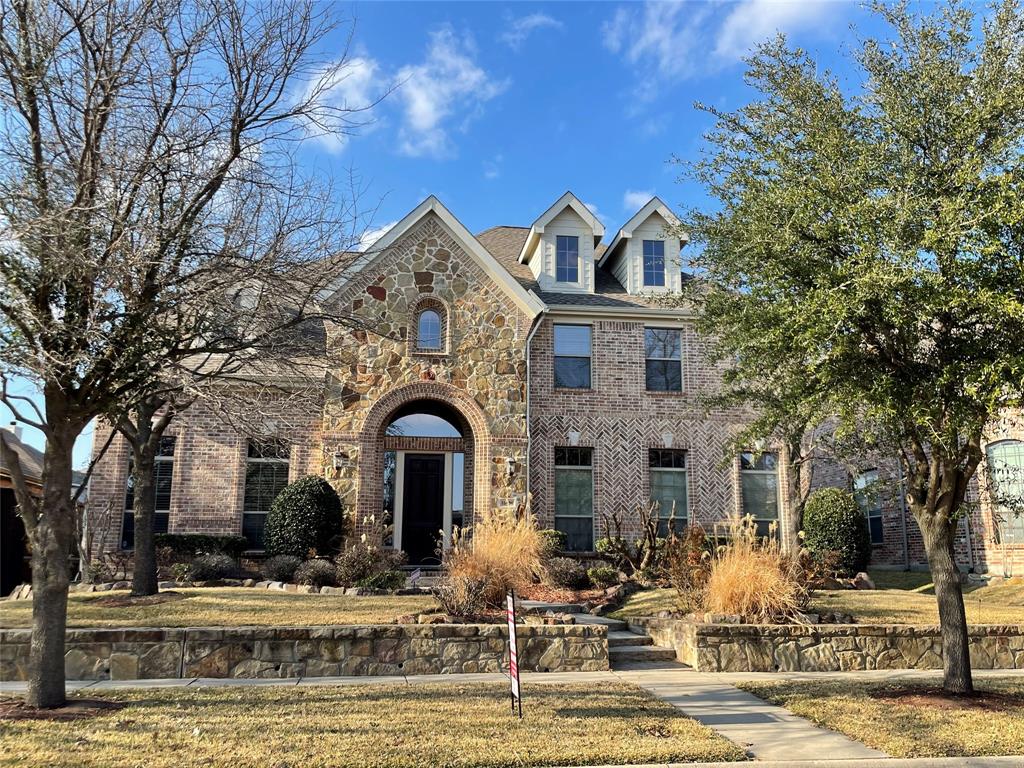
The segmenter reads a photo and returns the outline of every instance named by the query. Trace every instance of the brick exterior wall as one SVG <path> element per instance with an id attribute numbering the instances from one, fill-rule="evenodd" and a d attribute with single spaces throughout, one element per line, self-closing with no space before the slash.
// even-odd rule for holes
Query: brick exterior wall
<path id="1" fill-rule="evenodd" d="M 332 299 L 359 321 L 361 327 L 328 327 L 328 370 L 321 404 L 283 402 L 266 410 L 259 436 L 282 436 L 291 444 L 289 478 L 321 473 L 331 481 L 356 524 L 355 535 L 376 530 L 368 521 L 383 509 L 384 450 L 464 452 L 464 523 L 471 524 L 475 510 L 516 508 L 531 494 L 532 508 L 544 528 L 555 525 L 555 448 L 574 445 L 593 449 L 595 540 L 605 534 L 604 517 L 623 512 L 628 525 L 636 519 L 632 513 L 650 497 L 649 448 L 677 448 L 687 451 L 689 519 L 708 526 L 741 510 L 739 465 L 726 446 L 750 416 L 738 409 L 707 412 L 700 396 L 714 391 L 720 378 L 690 320 L 669 308 L 654 317 L 571 314 L 556 308 L 533 325 L 531 317 L 463 246 L 435 213 L 429 213 L 353 279 Z M 176 435 L 169 531 L 240 534 L 248 433 L 221 411 L 200 403 L 177 416 L 167 434 Z M 883 481 L 883 544 L 875 549 L 873 563 L 891 567 L 920 566 L 925 562 L 917 525 L 902 509 L 896 463 L 881 458 L 862 466 L 879 468 Z M 971 513 L 963 524 L 957 552 L 966 568 L 999 571 L 1011 563 L 1018 574 L 1024 566 L 1024 544 L 1008 549 L 995 544 L 984 467 L 970 491 Z M 89 505 L 94 515 L 109 505 L 115 517 L 98 549 L 114 549 L 119 541 L 129 455 L 127 443 L 115 437 L 91 479 Z M 592 325 L 591 389 L 560 390 L 554 386 L 553 325 L 559 322 Z M 679 328 L 682 338 L 683 392 L 646 392 L 644 327 Z M 388 424 L 405 410 L 428 404 L 452 417 L 463 437 L 435 439 L 384 435 Z M 415 348 L 416 318 L 425 307 L 439 312 L 442 324 L 442 350 L 423 352 Z M 850 487 L 848 469 L 833 462 L 817 462 L 812 485 Z M 1020 418 L 994 424 L 990 439 L 1024 439 Z M 781 461 L 779 505 L 784 527 L 789 479 Z M 96 451 L 106 443 L 110 426 L 99 424 L 93 437 Z M 252 410 L 240 391 L 237 412 Z"/>

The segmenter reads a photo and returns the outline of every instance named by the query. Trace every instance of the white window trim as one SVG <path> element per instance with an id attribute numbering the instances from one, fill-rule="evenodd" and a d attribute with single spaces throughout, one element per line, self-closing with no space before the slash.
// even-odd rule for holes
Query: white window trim
<path id="1" fill-rule="evenodd" d="M 640 275 L 642 286 L 646 289 L 663 289 L 670 288 L 668 277 L 668 267 L 666 253 L 666 241 L 663 239 L 642 239 L 640 250 Z M 662 252 L 661 256 L 662 266 L 661 275 L 662 281 L 660 285 L 655 283 L 648 283 L 644 249 L 647 242 L 654 243 L 661 243 L 662 247 Z"/>
<path id="2" fill-rule="evenodd" d="M 579 235 L 575 234 L 568 234 L 554 233 L 554 279 L 556 284 L 561 285 L 571 285 L 580 286 L 584 278 Z M 563 238 L 576 238 L 576 280 L 560 280 L 558 276 L 558 260 L 559 258 L 558 239 Z"/>

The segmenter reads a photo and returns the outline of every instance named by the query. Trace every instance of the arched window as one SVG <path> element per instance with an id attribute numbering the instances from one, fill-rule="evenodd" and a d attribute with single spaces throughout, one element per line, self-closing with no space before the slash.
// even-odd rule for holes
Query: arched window
<path id="1" fill-rule="evenodd" d="M 420 312 L 417 322 L 417 333 L 416 346 L 418 350 L 440 350 L 442 346 L 442 326 L 440 314 L 435 309 L 426 309 Z"/>
<path id="2" fill-rule="evenodd" d="M 1004 440 L 990 444 L 986 447 L 990 498 L 997 521 L 998 534 L 1001 540 L 1010 543 L 1024 543 L 1024 441 L 1014 440 Z"/>

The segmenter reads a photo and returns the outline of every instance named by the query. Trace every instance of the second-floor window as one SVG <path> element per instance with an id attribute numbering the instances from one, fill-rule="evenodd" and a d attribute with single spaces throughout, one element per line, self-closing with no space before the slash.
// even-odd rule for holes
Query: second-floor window
<path id="1" fill-rule="evenodd" d="M 681 392 L 682 387 L 681 334 L 680 329 L 668 329 L 646 328 L 645 333 L 645 343 L 646 387 L 647 391 L 668 392 Z"/>
<path id="2" fill-rule="evenodd" d="M 743 515 L 752 517 L 756 523 L 758 535 L 767 536 L 771 530 L 773 522 L 777 524 L 779 507 L 778 492 L 778 465 L 776 453 L 768 452 L 743 452 L 740 456 L 741 499 Z"/>
<path id="3" fill-rule="evenodd" d="M 275 498 L 288 483 L 290 447 L 285 441 L 277 439 L 250 439 L 248 443 L 243 507 L 242 534 L 248 541 L 249 548 L 255 550 L 264 550 L 264 533 L 266 517 Z"/>
<path id="4" fill-rule="evenodd" d="M 429 351 L 440 350 L 442 346 L 442 325 L 439 313 L 432 309 L 427 309 L 420 312 L 417 322 L 417 334 L 416 343 L 417 349 Z"/>
<path id="5" fill-rule="evenodd" d="M 556 280 L 560 282 L 579 283 L 579 238 L 575 236 L 569 236 L 557 235 L 556 240 Z"/>
<path id="6" fill-rule="evenodd" d="M 643 249 L 643 286 L 660 287 L 665 285 L 665 270 L 664 241 L 658 240 L 644 240 L 642 245 Z"/>
<path id="7" fill-rule="evenodd" d="M 559 388 L 572 388 L 587 389 L 591 387 L 591 327 L 576 325 L 554 325 L 554 387 Z"/>
<path id="8" fill-rule="evenodd" d="M 879 486 L 879 475 L 877 470 L 872 469 L 858 474 L 853 481 L 853 487 L 854 497 L 866 517 L 870 535 L 871 543 L 875 545 L 882 544 L 884 540 L 881 497 Z"/>
<path id="9" fill-rule="evenodd" d="M 153 480 L 155 487 L 155 500 L 153 529 L 156 534 L 167 533 L 169 529 L 169 515 L 171 500 L 175 437 L 171 436 L 163 436 L 158 447 L 153 470 Z M 134 488 L 133 461 L 129 459 L 120 547 L 129 551 L 134 548 Z"/>

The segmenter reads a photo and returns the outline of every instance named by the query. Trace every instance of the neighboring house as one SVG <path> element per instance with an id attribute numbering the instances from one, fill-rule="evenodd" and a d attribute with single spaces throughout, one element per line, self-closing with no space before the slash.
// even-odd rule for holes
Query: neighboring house
<path id="1" fill-rule="evenodd" d="M 437 562 L 438 546 L 483 509 L 514 509 L 528 500 L 541 525 L 565 531 L 572 551 L 592 551 L 610 515 L 618 514 L 635 530 L 635 510 L 652 499 L 659 500 L 665 529 L 674 506 L 677 526 L 689 520 L 709 525 L 738 512 L 752 515 L 764 531 L 786 514 L 784 464 L 772 450 L 726 455 L 729 440 L 749 415 L 740 410 L 705 411 L 699 399 L 721 380 L 694 328 L 694 317 L 678 297 L 685 277 L 678 257 L 685 242 L 675 215 L 655 197 L 605 241 L 605 227 L 577 197 L 567 192 L 527 227 L 497 226 L 473 236 L 434 196 L 427 199 L 384 235 L 328 300 L 361 322 L 359 330 L 327 324 L 325 354 L 328 371 L 317 408 L 284 403 L 257 434 L 241 435 L 199 404 L 173 421 L 158 464 L 157 530 L 243 533 L 258 552 L 267 510 L 282 485 L 306 474 L 322 474 L 331 481 L 356 524 L 356 533 L 377 536 L 382 519 L 394 525 L 386 543 L 404 549 L 415 564 Z M 103 546 L 131 548 L 129 449 L 117 438 L 95 469 L 89 503 L 126 508 L 121 529 Z M 101 446 L 110 432 L 100 425 L 93 440 Z"/>

